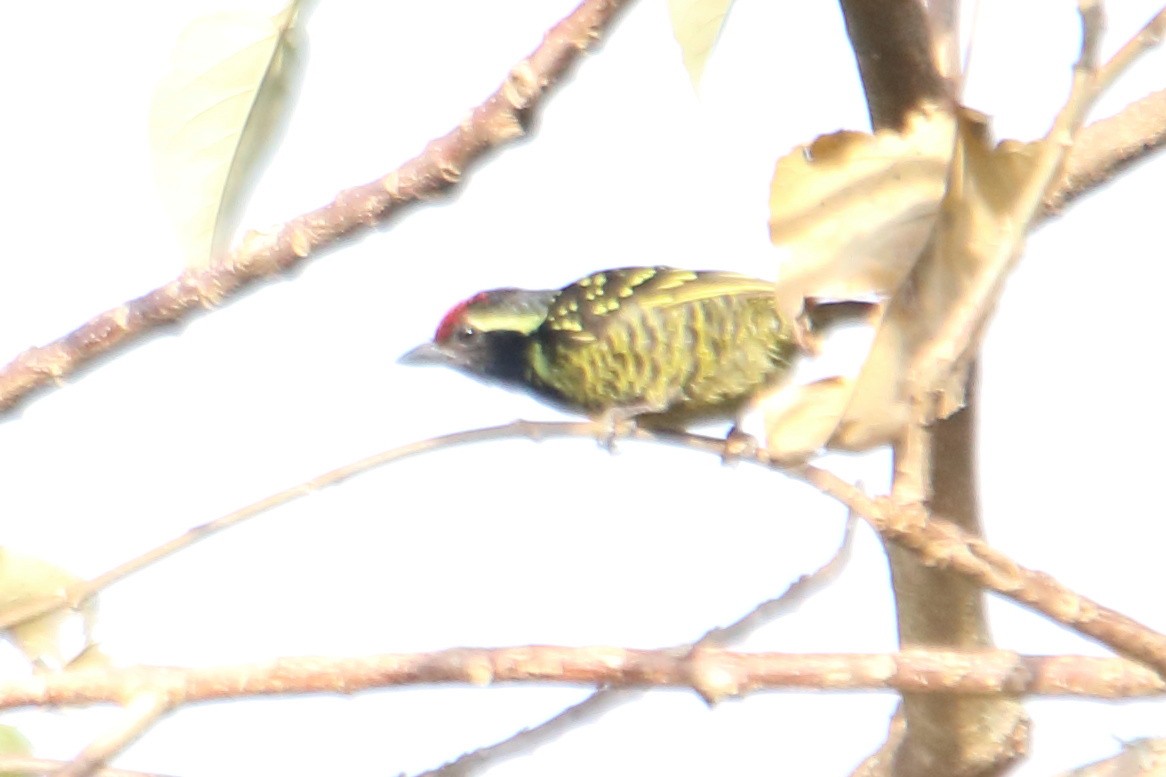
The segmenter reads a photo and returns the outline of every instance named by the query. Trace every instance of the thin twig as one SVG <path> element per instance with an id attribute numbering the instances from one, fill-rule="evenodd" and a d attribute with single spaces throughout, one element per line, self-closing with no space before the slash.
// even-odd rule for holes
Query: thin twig
<path id="1" fill-rule="evenodd" d="M 895 757 L 907 736 L 907 725 L 901 704 L 891 719 L 886 738 L 876 751 L 862 761 L 849 777 L 886 777 L 894 774 L 894 767 Z"/>
<path id="2" fill-rule="evenodd" d="M 125 706 L 123 718 L 117 722 L 116 726 L 88 745 L 68 764 L 54 772 L 54 777 L 87 777 L 98 774 L 116 756 L 153 726 L 170 709 L 169 700 L 148 690 L 134 695 Z"/>
<path id="3" fill-rule="evenodd" d="M 418 773 L 415 777 L 466 777 L 497 765 L 515 757 L 531 753 L 538 748 L 554 741 L 569 731 L 594 721 L 611 711 L 642 697 L 643 691 L 606 688 L 596 691 L 583 700 L 562 710 L 550 718 L 534 726 L 520 730 L 511 736 L 496 743 L 464 753 L 453 760 L 433 769 Z"/>
<path id="4" fill-rule="evenodd" d="M 1116 115 L 1090 124 L 1081 131 L 1067 160 L 1061 178 L 1042 202 L 1042 219 L 1058 215 L 1067 204 L 1096 189 L 1132 164 L 1146 159 L 1151 153 L 1166 145 L 1166 90 L 1160 90 L 1132 103 Z"/>
<path id="5" fill-rule="evenodd" d="M 8 410 L 34 389 L 50 387 L 86 363 L 162 325 L 176 322 L 214 305 L 257 280 L 277 276 L 317 252 L 384 220 L 408 203 L 430 199 L 457 184 L 468 168 L 489 150 L 523 135 L 525 122 L 547 92 L 586 49 L 593 45 L 628 0 L 584 0 L 575 10 L 547 32 L 540 46 L 511 69 L 504 83 L 451 132 L 430 142 L 421 154 L 378 180 L 341 192 L 331 203 L 292 220 L 273 233 L 250 233 L 221 263 L 209 268 L 189 268 L 168 284 L 94 317 L 79 328 L 46 346 L 28 349 L 0 371 L 0 412 Z"/>
<path id="6" fill-rule="evenodd" d="M 1135 61 L 1148 50 L 1160 44 L 1166 32 L 1166 7 L 1164 7 L 1112 56 L 1108 62 L 1099 69 L 1095 82 L 1095 88 L 1098 93 L 1104 92 Z"/>
<path id="7" fill-rule="evenodd" d="M 420 773 L 415 777 L 465 777 L 514 757 L 528 753 L 555 740 L 572 729 L 598 719 L 608 712 L 642 697 L 645 692 L 602 688 L 594 692 L 584 700 L 565 709 L 539 724 L 522 730 L 494 744 L 470 751 L 437 768 Z M 828 562 L 812 573 L 800 577 L 781 594 L 759 604 L 748 613 L 729 625 L 709 630 L 696 642 L 670 649 L 683 655 L 698 647 L 725 647 L 744 639 L 775 619 L 796 609 L 810 597 L 824 589 L 836 579 L 849 560 L 856 517 L 850 514 L 841 545 Z"/>
<path id="8" fill-rule="evenodd" d="M 535 645 L 497 648 L 459 648 L 432 652 L 387 654 L 349 658 L 302 656 L 247 664 L 183 668 L 145 666 L 100 670 L 71 670 L 0 682 L 0 709 L 52 706 L 78 706 L 121 701 L 129 689 L 150 690 L 177 706 L 203 701 L 315 693 L 349 693 L 378 688 L 446 684 L 488 685 L 527 682 L 630 688 L 689 688 L 711 703 L 759 691 L 812 689 L 830 691 L 889 690 L 912 693 L 1046 695 L 1109 699 L 1166 696 L 1166 681 L 1143 666 L 1123 659 L 1082 656 L 1022 656 L 1003 650 L 961 651 L 917 648 L 889 654 L 819 654 L 745 653 L 702 647 L 689 654 L 670 650 Z"/>
<path id="9" fill-rule="evenodd" d="M 559 425 L 534 425 L 520 422 L 450 434 L 400 446 L 337 468 L 191 529 L 95 577 L 71 587 L 63 594 L 26 600 L 0 609 L 0 632 L 63 607 L 75 608 L 114 583 L 212 535 L 281 506 L 389 463 L 438 449 L 465 444 L 518 437 L 537 439 L 560 437 L 594 436 L 597 428 L 589 422 L 570 423 Z"/>
<path id="10" fill-rule="evenodd" d="M 842 541 L 839 547 L 829 560 L 813 572 L 799 577 L 780 594 L 759 604 L 746 614 L 727 626 L 711 629 L 692 645 L 684 646 L 688 650 L 707 647 L 726 647 L 743 641 L 771 622 L 798 609 L 801 605 L 836 581 L 850 559 L 857 516 L 851 511 L 848 517 Z"/>

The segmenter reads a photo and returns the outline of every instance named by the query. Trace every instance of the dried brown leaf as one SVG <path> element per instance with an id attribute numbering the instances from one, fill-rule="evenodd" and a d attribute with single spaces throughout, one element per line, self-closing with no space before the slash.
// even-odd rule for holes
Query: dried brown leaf
<path id="1" fill-rule="evenodd" d="M 1002 257 L 1008 258 L 1021 249 L 1028 224 L 1015 217 L 1017 202 L 1034 172 L 1041 142 L 1024 144 L 1009 140 L 994 146 L 985 117 L 965 109 L 959 112 L 956 150 L 950 182 L 941 205 L 941 219 L 926 252 L 891 300 L 856 386 L 854 394 L 831 445 L 848 449 L 862 449 L 896 440 L 907 422 L 945 417 L 962 407 L 971 351 L 958 363 L 934 359 L 928 352 L 936 337 L 954 319 L 974 317 L 969 307 L 983 304 L 976 290 L 999 271 Z M 916 401 L 920 385 L 934 403 L 933 410 L 918 419 Z"/>
<path id="2" fill-rule="evenodd" d="M 770 238 L 783 253 L 778 275 L 780 288 L 789 298 L 778 303 L 798 309 L 801 297 L 848 299 L 892 294 L 915 262 L 932 230 L 944 190 L 953 143 L 954 121 L 948 112 L 928 108 L 911 117 L 902 133 L 887 129 L 874 134 L 843 131 L 820 137 L 807 146 L 799 146 L 776 162 L 770 199 Z"/>
<path id="3" fill-rule="evenodd" d="M 783 251 L 776 294 L 778 306 L 791 316 L 802 309 L 805 298 L 834 300 L 888 298 L 896 292 L 921 256 L 935 228 L 944 196 L 954 141 L 955 119 L 950 113 L 930 107 L 912 116 L 903 131 L 884 130 L 874 134 L 843 131 L 823 136 L 807 146 L 798 147 L 777 162 L 771 188 L 770 211 L 771 240 Z M 849 437 L 840 427 L 851 407 L 866 424 L 885 420 L 887 431 L 899 429 L 901 419 L 885 411 L 896 406 L 901 365 L 895 348 L 885 344 L 869 356 L 860 373 L 837 376 L 812 383 L 785 385 L 757 403 L 764 412 L 769 452 L 782 459 L 804 458 L 837 437 Z M 853 398 L 859 374 L 864 375 L 867 394 Z M 877 385 L 869 373 L 887 378 Z M 883 313 L 876 311 L 874 325 Z"/>

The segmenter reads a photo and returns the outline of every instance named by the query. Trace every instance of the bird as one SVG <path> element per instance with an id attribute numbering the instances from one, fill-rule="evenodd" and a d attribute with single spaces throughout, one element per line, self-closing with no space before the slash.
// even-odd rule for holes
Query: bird
<path id="1" fill-rule="evenodd" d="M 630 421 L 656 428 L 677 428 L 693 422 L 736 418 L 754 396 L 788 376 L 799 347 L 796 325 L 774 306 L 774 282 L 723 271 L 697 271 L 661 266 L 606 269 L 554 290 L 496 289 L 479 292 L 452 307 L 441 320 L 432 339 L 400 357 L 404 364 L 442 364 L 482 380 L 529 391 L 548 403 L 598 419 Z"/>

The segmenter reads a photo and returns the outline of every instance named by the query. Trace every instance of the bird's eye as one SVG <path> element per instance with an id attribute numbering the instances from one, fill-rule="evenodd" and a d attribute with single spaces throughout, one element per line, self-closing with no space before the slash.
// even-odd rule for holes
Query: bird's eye
<path id="1" fill-rule="evenodd" d="M 473 338 L 477 331 L 472 326 L 463 326 L 456 331 L 455 336 L 459 341 L 467 341 Z"/>

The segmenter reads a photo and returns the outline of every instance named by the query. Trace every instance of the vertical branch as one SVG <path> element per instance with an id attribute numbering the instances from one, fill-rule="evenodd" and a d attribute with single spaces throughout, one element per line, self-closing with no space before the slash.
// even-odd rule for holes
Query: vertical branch
<path id="1" fill-rule="evenodd" d="M 840 0 L 875 129 L 902 127 L 906 116 L 921 102 L 949 103 L 958 81 L 958 0 L 938 0 L 925 8 L 921 0 Z M 985 775 L 999 773 L 1023 753 L 1027 739 L 1027 719 L 1019 702 L 1012 699 L 905 694 L 900 713 L 906 725 L 896 746 L 890 743 L 859 769 L 862 774 L 925 775 Z M 907 502 L 927 501 L 971 534 L 981 536 L 975 478 L 975 396 L 970 385 L 966 409 L 928 429 L 914 428 L 895 449 L 895 494 Z M 980 648 L 992 645 L 980 589 L 973 583 L 947 570 L 926 567 L 903 549 L 888 546 L 901 646 L 917 645 Z"/>
<path id="2" fill-rule="evenodd" d="M 901 709 L 907 732 L 893 762 L 893 774 L 897 776 L 943 774 L 983 775 L 1000 773 L 1023 754 L 1028 737 L 1028 721 L 1019 700 L 997 697 L 905 695 Z M 983 592 L 973 580 L 948 570 L 925 566 L 906 549 L 889 544 L 888 551 L 902 645 L 947 646 L 963 648 L 987 648 L 993 645 L 985 613 Z M 967 389 L 967 407 L 926 430 L 912 430 L 927 442 L 909 441 L 896 448 L 896 492 L 901 481 L 929 481 L 929 508 L 951 520 L 970 535 L 982 536 L 976 482 L 975 458 L 976 374 L 973 368 Z M 915 490 L 912 483 L 904 491 Z"/>
<path id="3" fill-rule="evenodd" d="M 905 117 L 923 100 L 946 102 L 951 90 L 937 67 L 931 39 L 931 29 L 927 13 L 919 0 L 840 0 L 848 33 L 863 82 L 873 126 L 877 129 L 886 127 L 901 128 Z"/>

